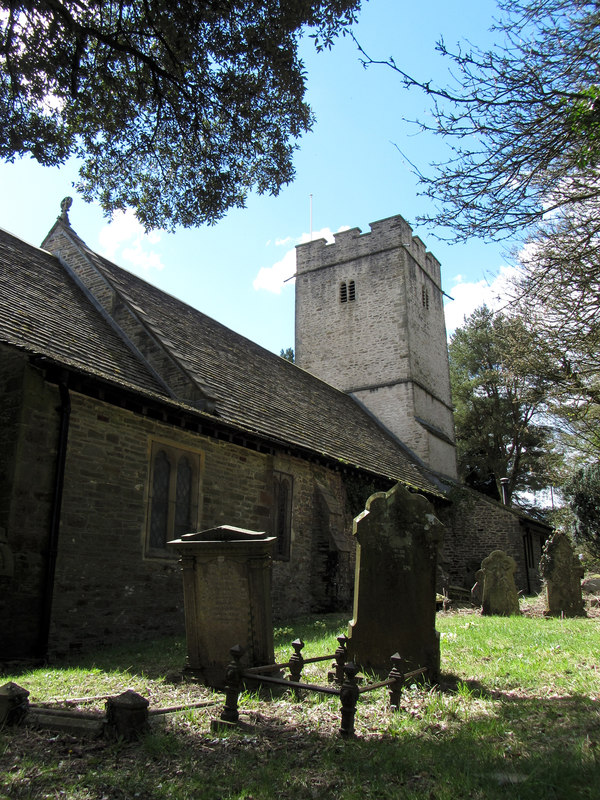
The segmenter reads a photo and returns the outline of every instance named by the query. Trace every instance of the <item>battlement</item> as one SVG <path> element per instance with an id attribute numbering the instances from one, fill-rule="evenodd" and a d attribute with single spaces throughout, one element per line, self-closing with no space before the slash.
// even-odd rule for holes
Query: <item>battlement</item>
<path id="1" fill-rule="evenodd" d="M 440 263 L 427 249 L 421 239 L 413 234 L 412 228 L 400 214 L 385 219 L 370 223 L 370 232 L 363 233 L 357 227 L 334 234 L 334 244 L 328 244 L 324 238 L 298 245 L 296 249 L 296 269 L 298 275 L 363 257 L 371 256 L 376 253 L 402 247 L 439 286 L 440 278 Z"/>

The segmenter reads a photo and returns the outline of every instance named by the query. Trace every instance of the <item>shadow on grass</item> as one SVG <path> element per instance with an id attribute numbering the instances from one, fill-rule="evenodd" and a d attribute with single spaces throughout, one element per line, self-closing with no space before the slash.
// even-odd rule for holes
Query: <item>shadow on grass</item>
<path id="1" fill-rule="evenodd" d="M 348 741 L 320 731 L 309 721 L 271 716 L 268 704 L 250 715 L 251 725 L 222 737 L 211 734 L 206 717 L 199 725 L 184 718 L 167 731 L 156 731 L 138 743 L 77 742 L 70 737 L 20 731 L 5 732 L 0 752 L 0 771 L 8 777 L 0 796 L 11 799 L 50 796 L 99 800 L 104 797 L 173 800 L 198 797 L 204 800 L 245 800 L 334 798 L 344 800 L 357 798 L 451 800 L 458 798 L 518 798 L 522 800 L 596 798 L 600 779 L 598 703 L 582 696 L 546 699 L 507 698 L 493 706 L 493 713 L 460 720 L 431 720 L 418 725 L 401 715 L 396 726 L 381 734 L 362 729 L 358 717 L 358 738 Z"/>

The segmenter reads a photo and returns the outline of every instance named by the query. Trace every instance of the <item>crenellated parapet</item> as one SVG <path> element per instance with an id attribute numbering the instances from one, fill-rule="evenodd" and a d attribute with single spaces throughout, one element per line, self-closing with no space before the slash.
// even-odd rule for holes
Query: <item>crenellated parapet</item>
<path id="1" fill-rule="evenodd" d="M 401 247 L 407 251 L 414 260 L 427 274 L 436 285 L 440 285 L 440 262 L 428 250 L 420 238 L 413 235 L 413 229 L 400 214 L 382 220 L 370 223 L 370 231 L 362 233 L 360 228 L 356 227 L 334 234 L 335 243 L 329 244 L 323 238 L 299 245 L 296 249 L 296 270 L 298 275 L 363 257 L 370 257 L 376 254 Z"/>

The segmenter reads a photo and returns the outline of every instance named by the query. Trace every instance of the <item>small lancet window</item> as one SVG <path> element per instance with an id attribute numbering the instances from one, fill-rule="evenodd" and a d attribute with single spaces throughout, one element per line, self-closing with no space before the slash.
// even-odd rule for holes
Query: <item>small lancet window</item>
<path id="1" fill-rule="evenodd" d="M 349 302 L 350 302 L 354 301 L 356 297 L 356 292 L 354 279 L 348 282 L 348 298 Z"/>
<path id="2" fill-rule="evenodd" d="M 340 302 L 342 303 L 346 303 L 348 299 L 348 291 L 346 282 L 342 282 L 340 285 Z"/>
<path id="3" fill-rule="evenodd" d="M 274 495 L 273 518 L 273 533 L 276 538 L 274 557 L 279 560 L 289 560 L 291 545 L 293 476 L 279 472 L 274 472 Z"/>
<path id="4" fill-rule="evenodd" d="M 422 304 L 424 308 L 429 309 L 429 295 L 428 290 L 424 285 L 422 288 Z"/>

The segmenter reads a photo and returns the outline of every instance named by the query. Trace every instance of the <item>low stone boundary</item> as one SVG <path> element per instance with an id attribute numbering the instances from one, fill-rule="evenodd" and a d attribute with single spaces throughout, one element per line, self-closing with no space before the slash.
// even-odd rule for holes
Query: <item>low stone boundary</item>
<path id="1" fill-rule="evenodd" d="M 105 695 L 61 701 L 34 703 L 29 702 L 29 691 L 12 681 L 0 687 L 0 726 L 22 724 L 66 732 L 79 736 L 104 737 L 114 739 L 135 740 L 149 731 L 150 718 L 196 708 L 216 706 L 218 701 L 207 700 L 161 708 L 150 708 L 148 700 L 130 689 L 116 696 Z M 73 709 L 56 707 L 60 705 L 72 705 L 98 700 L 106 700 L 104 712 L 89 712 Z"/>

